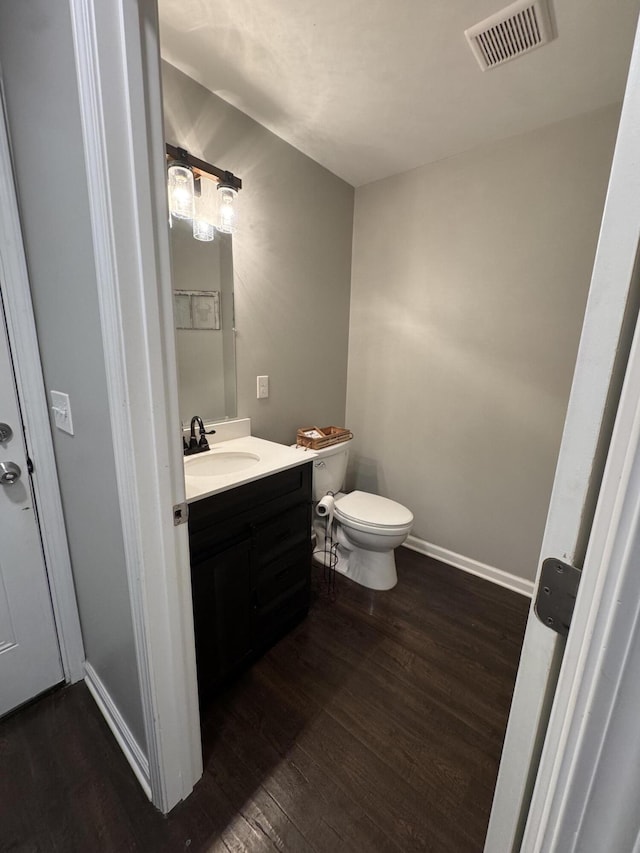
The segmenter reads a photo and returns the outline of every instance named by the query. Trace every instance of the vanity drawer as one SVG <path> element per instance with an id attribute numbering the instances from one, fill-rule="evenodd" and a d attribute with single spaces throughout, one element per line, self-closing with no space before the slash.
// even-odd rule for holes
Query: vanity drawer
<path id="1" fill-rule="evenodd" d="M 303 543 L 289 550 L 270 563 L 262 566 L 257 570 L 254 582 L 254 596 L 257 609 L 261 610 L 273 604 L 276 599 L 301 587 L 310 584 L 310 549 L 308 543 Z"/>
<path id="2" fill-rule="evenodd" d="M 271 563 L 281 554 L 293 547 L 310 541 L 311 529 L 310 504 L 302 503 L 287 510 L 263 523 L 256 525 L 253 533 L 258 565 L 265 565 Z"/>
<path id="3" fill-rule="evenodd" d="M 232 524 L 244 518 L 253 521 L 259 521 L 260 517 L 268 516 L 298 502 L 311 499 L 311 461 L 304 464 L 206 498 L 192 502 L 189 506 L 189 530 L 193 536 L 203 529 L 218 524 Z"/>
<path id="4" fill-rule="evenodd" d="M 256 559 L 259 564 L 271 562 L 279 554 L 291 547 L 310 539 L 311 511 L 311 503 L 306 501 L 292 506 L 285 506 L 277 510 L 271 503 L 268 508 L 269 516 L 265 518 L 266 510 L 245 512 L 231 518 L 194 530 L 190 527 L 189 542 L 192 562 L 204 559 L 242 539 L 251 538 L 256 549 Z"/>
<path id="5" fill-rule="evenodd" d="M 189 534 L 189 544 L 192 563 L 204 560 L 229 547 L 235 542 L 252 538 L 253 528 L 249 518 L 242 515 L 236 518 L 204 527 L 194 531 L 190 527 Z"/>

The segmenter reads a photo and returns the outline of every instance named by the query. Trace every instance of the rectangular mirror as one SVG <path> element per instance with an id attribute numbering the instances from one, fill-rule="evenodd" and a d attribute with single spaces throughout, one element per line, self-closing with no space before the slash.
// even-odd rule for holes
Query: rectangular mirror
<path id="1" fill-rule="evenodd" d="M 193 238 L 191 221 L 174 219 L 170 231 L 178 377 L 180 417 L 183 425 L 188 425 L 192 417 L 197 414 L 207 421 L 237 417 L 236 386 L 232 238 L 229 234 L 216 233 L 214 241 L 204 242 Z"/>

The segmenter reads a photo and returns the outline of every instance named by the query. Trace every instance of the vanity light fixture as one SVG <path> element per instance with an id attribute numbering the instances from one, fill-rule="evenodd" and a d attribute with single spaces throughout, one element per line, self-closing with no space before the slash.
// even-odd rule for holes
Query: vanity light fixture
<path id="1" fill-rule="evenodd" d="M 217 187 L 217 191 L 219 199 L 218 207 L 219 213 L 217 226 L 220 232 L 232 234 L 236 230 L 237 224 L 237 207 L 236 202 L 237 192 L 234 187 L 220 182 Z"/>
<path id="2" fill-rule="evenodd" d="M 169 205 L 170 217 L 193 220 L 193 234 L 196 239 L 207 241 L 214 239 L 216 229 L 223 233 L 233 233 L 237 226 L 237 193 L 242 187 L 242 181 L 230 172 L 222 170 L 191 155 L 184 149 L 167 144 Z"/>
<path id="3" fill-rule="evenodd" d="M 195 239 L 203 241 L 211 241 L 215 238 L 216 212 L 216 185 L 214 181 L 202 176 L 196 180 L 196 190 L 194 198 L 193 235 Z"/>
<path id="4" fill-rule="evenodd" d="M 193 218 L 194 200 L 194 182 L 192 170 L 186 165 L 177 161 L 172 161 L 168 168 L 168 191 L 170 216 L 180 219 L 189 219 Z"/>

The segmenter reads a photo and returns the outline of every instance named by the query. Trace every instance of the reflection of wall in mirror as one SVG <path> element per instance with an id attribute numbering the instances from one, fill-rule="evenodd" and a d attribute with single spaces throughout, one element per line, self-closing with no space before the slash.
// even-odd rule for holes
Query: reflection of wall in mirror
<path id="1" fill-rule="evenodd" d="M 212 242 L 197 241 L 192 237 L 191 222 L 174 220 L 171 228 L 172 274 L 174 291 L 206 291 L 209 295 L 213 291 L 220 292 L 221 302 L 219 309 L 222 322 L 222 331 L 213 331 L 206 321 L 201 323 L 207 328 L 197 328 L 198 323 L 193 323 L 192 329 L 176 328 L 176 342 L 180 416 L 183 423 L 188 423 L 195 413 L 208 420 L 235 416 L 235 371 L 232 321 L 233 277 L 231 255 L 231 236 L 218 234 Z M 194 293 L 193 302 L 198 306 L 198 297 Z"/>

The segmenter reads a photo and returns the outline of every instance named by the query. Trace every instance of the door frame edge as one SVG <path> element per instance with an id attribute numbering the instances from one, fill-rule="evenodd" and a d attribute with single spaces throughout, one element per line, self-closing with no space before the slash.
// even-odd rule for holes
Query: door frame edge
<path id="1" fill-rule="evenodd" d="M 84 678 L 84 648 L 53 445 L 49 413 L 30 290 L 11 156 L 10 141 L 3 97 L 0 91 L 0 196 L 3 200 L 0 210 L 0 286 L 17 389 L 29 454 L 35 461 L 35 475 L 31 480 L 37 509 L 38 523 L 65 681 L 72 684 Z"/>
<path id="2" fill-rule="evenodd" d="M 640 343 L 640 329 L 638 325 L 636 333 L 586 556 L 581 580 L 529 809 L 521 849 L 522 853 L 537 853 L 540 849 L 570 853 L 575 847 L 558 846 L 559 833 L 566 832 L 566 821 L 576 824 L 571 834 L 577 838 L 588 793 L 597 775 L 603 746 L 618 699 L 618 687 L 624 677 L 627 664 L 626 648 L 639 640 L 640 626 L 637 612 L 631 615 L 621 603 L 629 593 L 629 584 L 637 574 L 636 550 L 640 525 Z M 640 581 L 635 582 L 633 600 L 638 601 Z M 617 688 L 602 691 L 603 681 Z M 612 650 L 619 654 L 619 659 L 612 661 Z"/>
<path id="3" fill-rule="evenodd" d="M 607 702 L 597 701 L 598 667 L 593 665 L 604 654 L 603 638 L 610 643 L 631 636 L 628 624 L 612 622 L 617 608 L 610 591 L 619 589 L 627 567 L 611 562 L 612 551 L 631 541 L 628 528 L 623 528 L 624 503 L 629 500 L 629 484 L 640 484 L 640 434 L 640 384 L 640 345 L 637 317 L 628 331 L 635 335 L 624 371 L 613 431 L 606 452 L 606 461 L 599 485 L 597 507 L 590 527 L 582 577 L 566 645 L 531 612 L 529 621 L 554 652 L 546 656 L 557 675 L 548 704 L 547 718 L 541 726 L 540 748 L 535 757 L 535 772 L 519 800 L 515 817 L 502 808 L 496 791 L 489 824 L 495 831 L 486 838 L 485 853 L 500 849 L 501 853 L 537 853 L 541 850 L 568 853 L 575 848 L 554 846 L 566 819 L 579 821 L 581 816 L 569 812 L 576 790 L 575 768 L 578 761 L 584 761 L 585 747 L 592 753 L 581 767 L 587 789 L 596 776 L 599 762 L 592 754 L 608 729 L 605 722 L 596 734 L 590 728 L 594 717 L 603 722 L 608 716 Z M 605 340 L 616 310 L 622 330 L 630 289 L 637 280 L 636 267 L 640 253 L 640 173 L 637 156 L 640 133 L 640 111 L 637 106 L 640 89 L 640 30 L 638 26 L 613 159 L 582 334 L 563 439 L 568 435 L 567 422 L 588 423 L 589 398 L 584 389 L 594 383 L 594 364 L 602 370 L 604 351 L 594 351 L 595 342 Z M 552 548 L 543 547 L 542 556 L 558 556 L 573 562 L 576 553 L 567 550 L 565 535 L 556 520 Z M 564 492 L 552 495 L 559 502 L 577 487 L 575 473 L 565 465 Z M 505 769 L 505 748 L 498 773 L 503 777 L 502 800 L 511 780 Z M 609 384 L 613 379 L 620 337 L 607 365 Z M 520 724 L 513 712 L 515 693 L 506 734 Z M 523 765 L 525 757 L 509 754 L 509 767 Z M 523 676 L 524 649 L 517 678 Z M 579 450 L 573 441 L 572 452 L 575 459 Z M 582 347 L 588 333 L 589 347 Z M 591 438 L 594 449 L 599 437 Z M 580 368 L 579 388 L 576 379 Z"/>
<path id="4" fill-rule="evenodd" d="M 69 0 L 84 148 L 97 287 L 117 481 L 153 804 L 165 814 L 189 794 L 203 772 L 189 565 L 187 526 L 174 526 L 172 506 L 185 500 L 180 421 L 178 411 L 168 233 L 160 233 L 168 219 L 156 2 L 119 0 L 107 5 L 95 0 Z"/>
<path id="5" fill-rule="evenodd" d="M 633 544 L 637 545 L 640 510 L 638 498 L 640 487 L 640 319 L 636 318 L 634 333 L 584 563 L 582 576 L 528 813 L 521 851 L 556 850 L 559 837 L 571 820 L 576 840 L 583 816 L 576 800 L 586 804 L 586 796 L 597 774 L 605 738 L 618 698 L 617 690 L 601 690 L 605 665 L 607 683 L 619 685 L 625 674 L 626 659 L 623 650 L 640 636 L 640 623 L 621 606 L 634 575 Z M 604 215 L 609 211 L 607 252 L 593 268 L 602 278 L 622 275 L 621 269 L 634 269 L 640 256 L 640 171 L 637 154 L 640 137 L 640 20 L 636 33 L 610 180 L 621 199 L 614 211 L 608 196 Z M 610 661 L 611 650 L 620 651 L 620 660 Z M 619 243 L 612 245 L 611 234 L 616 234 Z M 594 727 L 594 720 L 603 721 L 599 728 Z M 640 592 L 640 580 L 636 585 L 635 596 Z M 580 762 L 580 779 L 575 770 Z"/>

